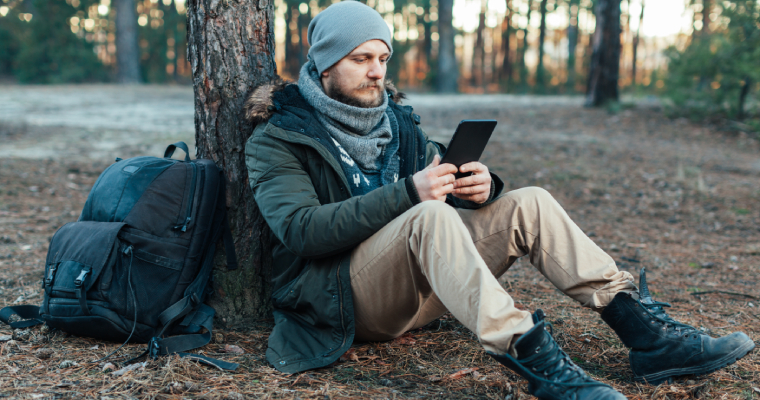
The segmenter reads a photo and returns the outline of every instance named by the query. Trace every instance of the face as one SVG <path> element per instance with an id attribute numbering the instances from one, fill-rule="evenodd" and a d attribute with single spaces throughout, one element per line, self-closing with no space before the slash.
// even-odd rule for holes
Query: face
<path id="1" fill-rule="evenodd" d="M 383 104 L 385 92 L 384 79 L 386 73 L 387 61 L 390 56 L 390 51 L 384 42 L 380 40 L 370 40 L 359 46 L 337 63 L 322 73 L 321 81 L 327 95 L 333 99 L 352 106 L 366 108 L 378 107 Z"/>

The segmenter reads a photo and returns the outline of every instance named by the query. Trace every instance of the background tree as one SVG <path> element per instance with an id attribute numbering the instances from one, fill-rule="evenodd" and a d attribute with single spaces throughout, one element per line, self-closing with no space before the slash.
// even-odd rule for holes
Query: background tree
<path id="1" fill-rule="evenodd" d="M 538 61 L 536 71 L 536 85 L 537 89 L 540 93 L 544 93 L 546 89 L 546 81 L 544 63 L 544 47 L 546 35 L 546 20 L 548 0 L 540 0 L 539 6 L 540 16 L 539 41 L 538 46 Z"/>
<path id="2" fill-rule="evenodd" d="M 253 127 L 242 118 L 241 110 L 248 93 L 255 87 L 272 79 L 276 72 L 274 57 L 274 23 L 273 6 L 270 1 L 241 0 L 236 2 L 224 2 L 212 0 L 199 0 L 188 3 L 188 54 L 193 73 L 193 84 L 195 96 L 195 120 L 197 156 L 214 160 L 223 170 L 228 182 L 227 187 L 228 216 L 231 226 L 240 268 L 229 272 L 223 267 L 224 255 L 223 246 L 218 246 L 215 275 L 215 288 L 218 294 L 211 300 L 221 320 L 229 326 L 237 326 L 262 316 L 268 311 L 267 273 L 269 266 L 269 231 L 255 204 L 248 183 L 244 157 L 244 147 Z"/>
<path id="3" fill-rule="evenodd" d="M 637 29 L 632 44 L 632 85 L 636 86 L 637 74 L 637 55 L 640 38 L 641 27 L 643 20 L 645 4 L 644 0 L 642 0 L 640 13 L 638 19 Z"/>
<path id="4" fill-rule="evenodd" d="M 567 30 L 568 48 L 567 71 L 567 88 L 571 91 L 573 91 L 575 87 L 576 69 L 576 48 L 578 43 L 580 3 L 580 0 L 569 0 L 568 7 L 568 17 L 569 24 Z"/>
<path id="5" fill-rule="evenodd" d="M 129 84 L 139 83 L 141 81 L 140 74 L 140 50 L 138 46 L 138 26 L 135 0 L 114 0 L 114 4 L 116 12 L 115 21 L 115 34 L 117 66 L 117 82 Z"/>
<path id="6" fill-rule="evenodd" d="M 591 58 L 585 105 L 590 106 L 599 106 L 610 101 L 618 101 L 619 97 L 618 89 L 619 65 L 621 46 L 621 13 L 620 8 L 621 0 L 598 0 L 595 8 L 596 26 L 593 38 L 593 52 Z"/>
<path id="7" fill-rule="evenodd" d="M 439 0 L 439 7 L 438 29 L 439 35 L 438 67 L 437 76 L 437 91 L 444 93 L 454 93 L 458 91 L 458 78 L 459 72 L 455 53 L 453 19 L 453 0 Z"/>
<path id="8" fill-rule="evenodd" d="M 102 81 L 106 76 L 105 69 L 92 50 L 92 45 L 73 34 L 69 27 L 69 18 L 76 13 L 76 8 L 64 2 L 54 2 L 43 0 L 28 2 L 25 15 L 28 19 L 27 24 L 19 33 L 19 47 L 13 67 L 16 78 L 23 83 L 57 83 Z"/>
<path id="9" fill-rule="evenodd" d="M 757 104 L 751 110 L 747 110 L 748 97 L 758 92 L 757 82 L 760 81 L 760 6 L 755 0 L 735 0 L 724 3 L 722 14 L 729 21 L 725 27 L 707 34 L 695 30 L 690 43 L 682 52 L 673 46 L 668 50 L 669 64 L 666 95 L 673 100 L 677 112 L 696 118 L 732 118 L 743 121 L 754 130 L 760 131 L 760 117 Z"/>

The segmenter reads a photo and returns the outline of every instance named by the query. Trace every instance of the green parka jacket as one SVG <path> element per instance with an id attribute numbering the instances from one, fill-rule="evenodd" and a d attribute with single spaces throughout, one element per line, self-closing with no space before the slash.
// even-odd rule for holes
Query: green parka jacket
<path id="1" fill-rule="evenodd" d="M 275 326 L 269 338 L 267 358 L 280 372 L 293 373 L 328 365 L 336 360 L 351 346 L 354 336 L 354 315 L 349 269 L 350 255 L 353 248 L 420 201 L 410 176 L 432 161 L 434 155 L 442 153 L 443 145 L 430 141 L 418 125 L 420 120 L 410 107 L 396 104 L 404 96 L 388 85 L 389 104 L 399 123 L 401 168 L 398 181 L 375 190 L 365 195 L 352 197 L 348 181 L 338 161 L 337 151 L 328 134 L 313 114 L 313 109 L 300 95 L 296 85 L 278 79 L 255 90 L 246 103 L 246 116 L 257 126 L 246 144 L 245 153 L 249 180 L 257 206 L 271 229 L 273 247 L 272 298 L 274 309 Z M 480 205 L 449 196 L 449 201 L 454 207 L 477 208 L 490 202 L 503 190 L 503 183 L 493 174 L 493 183 L 489 201 Z"/>

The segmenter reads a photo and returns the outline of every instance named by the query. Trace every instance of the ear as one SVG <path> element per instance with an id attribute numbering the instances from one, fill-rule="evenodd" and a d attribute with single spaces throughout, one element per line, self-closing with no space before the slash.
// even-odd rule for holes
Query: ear
<path id="1" fill-rule="evenodd" d="M 324 78 L 330 77 L 329 76 L 329 70 L 330 69 L 326 70 L 321 73 L 321 77 Z"/>

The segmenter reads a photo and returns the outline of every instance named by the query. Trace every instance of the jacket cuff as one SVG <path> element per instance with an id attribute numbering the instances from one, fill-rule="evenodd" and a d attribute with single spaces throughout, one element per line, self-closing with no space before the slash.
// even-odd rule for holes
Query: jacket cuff
<path id="1" fill-rule="evenodd" d="M 408 196 L 411 201 L 413 206 L 421 203 L 421 200 L 414 184 L 413 179 L 411 175 L 405 179 L 405 184 Z"/>

